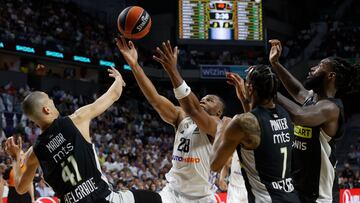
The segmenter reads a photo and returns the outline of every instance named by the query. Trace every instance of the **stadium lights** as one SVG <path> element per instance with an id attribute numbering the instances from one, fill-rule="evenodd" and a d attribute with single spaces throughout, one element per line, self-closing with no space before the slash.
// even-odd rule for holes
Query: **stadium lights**
<path id="1" fill-rule="evenodd" d="M 99 65 L 103 66 L 114 67 L 115 67 L 115 63 L 110 61 L 100 60 L 99 63 Z"/>
<path id="2" fill-rule="evenodd" d="M 0 48 L 4 48 L 4 46 L 3 42 L 0 42 Z"/>
<path id="3" fill-rule="evenodd" d="M 31 47 L 20 45 L 16 45 L 16 51 L 19 51 L 29 53 L 35 53 L 35 49 Z"/>
<path id="4" fill-rule="evenodd" d="M 73 56 L 73 60 L 76 61 L 87 63 L 91 63 L 91 62 L 90 58 L 81 56 L 75 56 L 77 55 Z"/>
<path id="5" fill-rule="evenodd" d="M 124 71 L 125 70 L 130 70 L 131 72 L 131 67 L 129 65 L 125 64 L 123 66 Z"/>
<path id="6" fill-rule="evenodd" d="M 48 56 L 58 58 L 64 58 L 64 57 L 63 53 L 59 52 L 52 51 L 46 50 L 45 55 Z"/>

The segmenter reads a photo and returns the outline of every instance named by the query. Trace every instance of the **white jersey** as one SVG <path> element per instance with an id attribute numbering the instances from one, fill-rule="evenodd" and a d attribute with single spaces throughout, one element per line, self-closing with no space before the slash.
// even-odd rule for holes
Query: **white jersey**
<path id="1" fill-rule="evenodd" d="M 245 184 L 241 170 L 241 168 L 239 159 L 236 149 L 234 153 L 233 153 L 231 165 L 231 171 L 229 179 L 229 184 L 230 184 L 236 187 L 244 187 L 245 189 Z"/>
<path id="2" fill-rule="evenodd" d="M 240 163 L 237 152 L 236 150 L 233 154 L 232 158 L 231 167 L 231 172 L 229 178 L 229 182 L 227 194 L 227 202 L 230 203 L 241 203 L 248 202 L 247 191 L 245 186 L 245 182 L 242 175 Z"/>
<path id="3" fill-rule="evenodd" d="M 199 129 L 195 123 L 190 117 L 185 117 L 180 123 L 176 132 L 173 151 L 172 163 L 172 167 L 166 175 L 166 180 L 168 181 L 171 188 L 178 193 L 193 197 L 201 197 L 213 194 L 210 189 L 211 185 L 209 182 L 210 168 L 210 153 L 212 144 L 210 142 L 206 134 L 199 131 Z"/>

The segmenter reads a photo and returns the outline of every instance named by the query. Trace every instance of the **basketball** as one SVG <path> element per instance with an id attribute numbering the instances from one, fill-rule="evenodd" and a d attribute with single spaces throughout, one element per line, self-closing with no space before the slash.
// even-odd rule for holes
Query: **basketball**
<path id="1" fill-rule="evenodd" d="M 142 8 L 138 6 L 131 6 L 126 8 L 119 14 L 117 22 L 119 31 L 128 39 L 140 39 L 147 35 L 151 27 L 151 19 L 149 14 Z"/>

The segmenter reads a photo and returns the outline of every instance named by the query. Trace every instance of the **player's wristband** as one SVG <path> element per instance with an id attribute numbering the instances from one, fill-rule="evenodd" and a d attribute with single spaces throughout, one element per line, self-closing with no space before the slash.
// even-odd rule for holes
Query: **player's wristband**
<path id="1" fill-rule="evenodd" d="M 178 87 L 173 89 L 176 99 L 182 99 L 188 96 L 191 92 L 191 88 L 187 85 L 185 81 L 183 81 L 183 83 Z"/>

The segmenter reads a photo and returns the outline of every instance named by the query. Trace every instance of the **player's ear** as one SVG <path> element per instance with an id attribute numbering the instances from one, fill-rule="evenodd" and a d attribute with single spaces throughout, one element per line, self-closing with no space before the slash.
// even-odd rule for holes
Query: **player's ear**
<path id="1" fill-rule="evenodd" d="M 331 79 L 335 79 L 336 77 L 336 73 L 335 72 L 331 72 L 328 74 L 328 78 Z"/>
<path id="2" fill-rule="evenodd" d="M 43 107 L 42 109 L 43 113 L 48 114 L 46 115 L 50 114 L 51 111 L 49 107 Z"/>
<path id="3" fill-rule="evenodd" d="M 216 113 L 216 116 L 219 117 L 221 116 L 223 112 L 222 111 L 220 108 Z"/>

